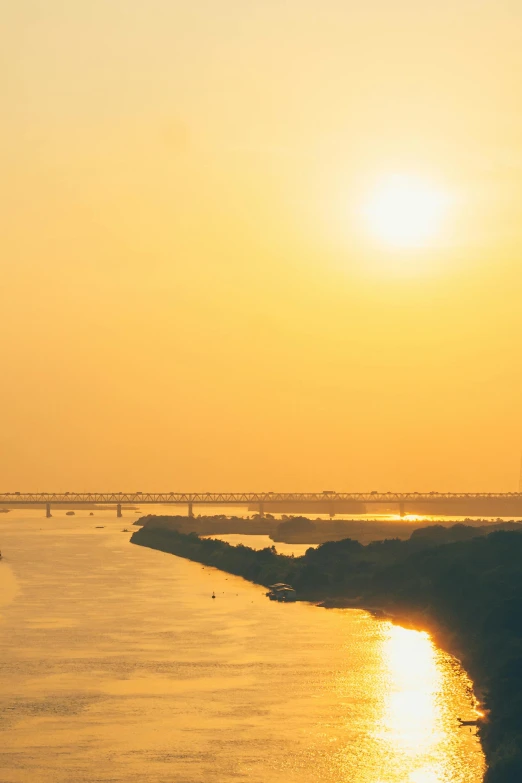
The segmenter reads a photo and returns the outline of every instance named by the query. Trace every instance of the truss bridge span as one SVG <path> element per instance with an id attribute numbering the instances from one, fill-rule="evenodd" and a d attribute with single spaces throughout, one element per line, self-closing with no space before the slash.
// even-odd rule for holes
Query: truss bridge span
<path id="1" fill-rule="evenodd" d="M 166 492 L 161 493 L 139 492 L 117 492 L 93 493 L 89 492 L 37 493 L 11 492 L 0 493 L 0 506 L 8 507 L 27 506 L 43 506 L 50 517 L 52 506 L 115 506 L 119 516 L 124 505 L 144 506 L 151 505 L 185 506 L 190 517 L 194 512 L 194 506 L 243 506 L 262 515 L 268 512 L 277 513 L 319 513 L 332 515 L 341 514 L 363 514 L 371 511 L 386 513 L 439 515 L 444 516 L 522 516 L 522 493 L 453 493 L 427 492 L 346 492 L 324 491 L 295 493 L 275 492 Z"/>

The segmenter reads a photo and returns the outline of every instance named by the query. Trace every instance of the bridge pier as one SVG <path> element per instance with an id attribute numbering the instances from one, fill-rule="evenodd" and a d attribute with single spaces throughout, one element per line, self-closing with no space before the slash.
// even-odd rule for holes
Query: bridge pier
<path id="1" fill-rule="evenodd" d="M 51 505 L 48 501 L 48 503 L 46 503 L 46 518 L 50 518 L 52 517 L 51 510 Z"/>
<path id="2" fill-rule="evenodd" d="M 335 505 L 333 501 L 331 501 L 329 507 L 329 515 L 331 519 L 335 516 Z"/>
<path id="3" fill-rule="evenodd" d="M 262 518 L 264 518 L 265 514 L 264 509 L 264 503 L 261 501 L 259 504 L 259 516 Z"/>
<path id="4" fill-rule="evenodd" d="M 193 508 L 193 504 L 194 503 L 190 502 L 188 504 L 188 516 L 189 518 L 193 518 L 194 517 Z"/>
<path id="5" fill-rule="evenodd" d="M 122 517 L 122 510 L 121 503 L 118 503 L 117 506 L 117 517 L 120 518 Z"/>
<path id="6" fill-rule="evenodd" d="M 404 517 L 405 515 L 405 503 L 401 501 L 399 504 L 399 511 L 400 517 Z"/>

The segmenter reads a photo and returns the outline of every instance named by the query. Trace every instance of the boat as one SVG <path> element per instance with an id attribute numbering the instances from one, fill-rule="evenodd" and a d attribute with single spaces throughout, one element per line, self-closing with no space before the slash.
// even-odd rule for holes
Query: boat
<path id="1" fill-rule="evenodd" d="M 66 514 L 67 516 L 71 516 L 75 515 L 75 512 L 73 511 L 67 511 Z"/>
<path id="2" fill-rule="evenodd" d="M 477 726 L 479 725 L 479 721 L 478 719 L 472 720 L 463 720 L 459 717 L 458 716 L 459 725 L 462 726 Z"/>
<path id="3" fill-rule="evenodd" d="M 284 583 L 278 583 L 269 586 L 269 590 L 266 594 L 269 599 L 281 602 L 294 602 L 296 599 L 296 591 L 292 586 Z"/>
<path id="4" fill-rule="evenodd" d="M 127 528 L 123 528 L 121 532 L 130 532 Z"/>
<path id="5" fill-rule="evenodd" d="M 215 592 L 213 592 L 211 597 L 213 598 L 211 599 L 215 599 L 216 597 Z"/>

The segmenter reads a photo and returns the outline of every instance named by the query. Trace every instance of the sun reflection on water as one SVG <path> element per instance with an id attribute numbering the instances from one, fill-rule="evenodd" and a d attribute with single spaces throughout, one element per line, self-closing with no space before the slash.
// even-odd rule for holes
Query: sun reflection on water
<path id="1" fill-rule="evenodd" d="M 427 633 L 403 628 L 390 623 L 383 626 L 382 653 L 384 666 L 382 712 L 374 735 L 380 747 L 383 772 L 374 783 L 455 783 L 471 780 L 481 767 L 481 759 L 462 756 L 456 742 L 459 730 L 453 710 L 457 710 L 456 699 L 461 700 L 463 678 L 471 694 L 471 683 L 452 657 L 438 650 Z"/>
<path id="2" fill-rule="evenodd" d="M 425 752 L 442 737 L 442 725 L 438 697 L 441 691 L 441 673 L 436 664 L 435 650 L 428 634 L 391 625 L 383 644 L 384 661 L 388 671 L 388 684 L 381 736 L 391 742 L 405 753 L 415 756 Z"/>

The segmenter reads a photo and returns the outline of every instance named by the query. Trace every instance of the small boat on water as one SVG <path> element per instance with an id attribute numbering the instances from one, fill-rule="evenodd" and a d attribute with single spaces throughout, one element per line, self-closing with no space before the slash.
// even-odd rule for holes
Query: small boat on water
<path id="1" fill-rule="evenodd" d="M 130 532 L 127 528 L 123 528 L 121 532 Z"/>
<path id="2" fill-rule="evenodd" d="M 269 586 L 269 590 L 266 594 L 270 600 L 282 602 L 294 602 L 296 599 L 296 591 L 292 586 L 284 583 L 278 583 Z"/>
<path id="3" fill-rule="evenodd" d="M 211 597 L 213 598 L 211 599 L 215 599 L 216 597 L 215 592 L 213 592 Z"/>
<path id="4" fill-rule="evenodd" d="M 73 511 L 67 511 L 66 514 L 67 516 L 71 516 L 75 515 L 75 512 Z"/>
<path id="5" fill-rule="evenodd" d="M 478 726 L 480 722 L 478 719 L 472 720 L 462 720 L 459 716 L 458 718 L 459 724 L 461 727 L 464 726 Z"/>

